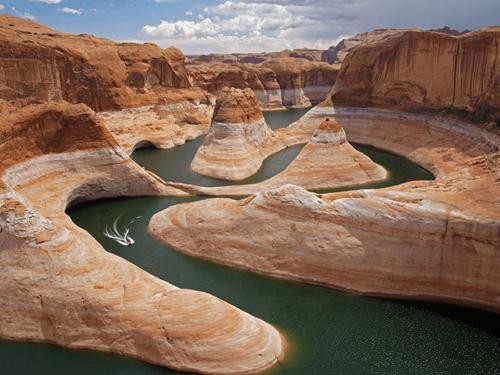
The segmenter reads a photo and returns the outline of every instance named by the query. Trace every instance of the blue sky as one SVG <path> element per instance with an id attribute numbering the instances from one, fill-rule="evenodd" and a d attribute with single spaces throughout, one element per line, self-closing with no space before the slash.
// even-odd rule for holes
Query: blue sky
<path id="1" fill-rule="evenodd" d="M 58 30 L 74 33 L 88 33 L 121 41 L 129 40 L 141 42 L 152 41 L 164 46 L 175 45 L 188 54 L 215 52 L 224 53 L 269 51 L 300 47 L 323 48 L 336 44 L 341 38 L 377 28 L 404 27 L 434 28 L 446 25 L 459 29 L 471 29 L 500 23 L 500 0 L 281 0 L 194 0 L 103 0 L 0 0 L 0 11 L 36 20 Z"/>

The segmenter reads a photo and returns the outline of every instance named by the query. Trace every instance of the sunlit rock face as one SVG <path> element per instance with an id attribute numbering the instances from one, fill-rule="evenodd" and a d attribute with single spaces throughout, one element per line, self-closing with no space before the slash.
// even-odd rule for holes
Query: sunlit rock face
<path id="1" fill-rule="evenodd" d="M 98 111 L 134 107 L 157 103 L 159 97 L 172 95 L 170 89 L 192 87 L 184 64 L 184 55 L 176 48 L 163 49 L 153 44 L 118 43 L 84 34 L 74 35 L 58 32 L 38 23 L 4 14 L 0 16 L 0 98 L 11 102 L 17 105 L 64 100 L 73 103 L 83 103 Z"/>
<path id="2" fill-rule="evenodd" d="M 240 180 L 250 176 L 258 170 L 267 154 L 266 144 L 272 142 L 275 134 L 267 125 L 264 119 L 255 95 L 252 90 L 248 89 L 243 90 L 232 88 L 223 90 L 217 99 L 211 126 L 203 144 L 198 150 L 191 164 L 193 171 L 205 175 L 217 178 L 232 180 Z"/>
<path id="3" fill-rule="evenodd" d="M 250 88 L 254 91 L 260 104 L 263 109 L 274 109 L 286 107 L 307 107 L 322 101 L 330 91 L 338 72 L 338 67 L 317 61 L 283 55 L 279 57 L 264 58 L 256 63 L 243 63 L 239 62 L 229 63 L 216 62 L 191 64 L 187 66 L 193 77 L 195 84 L 217 95 L 225 87 Z"/>
<path id="4" fill-rule="evenodd" d="M 239 201 L 219 198 L 173 206 L 153 216 L 148 230 L 159 240 L 187 254 L 271 275 L 365 294 L 448 302 L 500 311 L 500 274 L 499 270 L 500 228 L 499 204 L 500 188 L 498 177 L 500 140 L 497 135 L 458 120 L 383 110 L 352 108 L 330 108 L 321 106 L 294 127 L 313 132 L 311 145 L 315 147 L 332 143 L 346 144 L 342 133 L 332 119 L 341 124 L 351 141 L 378 146 L 407 157 L 431 170 L 437 178 L 432 181 L 417 181 L 379 190 L 363 190 L 317 195 L 293 185 L 288 185 L 267 189 Z M 331 118 L 331 124 L 325 125 L 324 116 Z"/>
<path id="5" fill-rule="evenodd" d="M 309 130 L 301 129 L 299 125 L 278 129 L 266 143 L 262 153 L 267 154 L 277 152 L 291 145 L 305 144 L 299 154 L 284 170 L 261 182 L 249 184 L 238 184 L 230 186 L 206 187 L 172 183 L 172 186 L 181 187 L 194 194 L 221 196 L 237 196 L 253 194 L 281 186 L 285 184 L 294 184 L 310 190 L 332 189 L 381 181 L 387 178 L 388 174 L 383 167 L 375 163 L 368 157 L 354 148 L 347 140 L 346 134 L 340 123 L 327 117 L 314 126 L 316 119 L 304 120 L 308 124 Z M 225 156 L 225 160 L 229 160 L 229 156 Z"/>
<path id="6" fill-rule="evenodd" d="M 281 90 L 275 73 L 270 69 L 259 66 L 254 64 L 234 63 L 211 62 L 186 65 L 192 77 L 195 85 L 211 93 L 218 95 L 222 89 L 230 87 L 241 89 L 249 88 L 253 90 L 262 109 L 278 109 L 283 108 Z"/>
<path id="7" fill-rule="evenodd" d="M 67 205 L 95 199 L 118 196 L 159 195 L 183 195 L 181 191 L 168 187 L 156 176 L 144 170 L 134 163 L 91 109 L 82 104 L 57 103 L 28 106 L 17 110 L 2 110 L 0 116 L 0 263 L 2 274 L 0 278 L 0 337 L 7 339 L 46 342 L 72 348 L 84 348 L 118 353 L 177 370 L 209 374 L 256 373 L 272 366 L 284 355 L 284 342 L 277 330 L 268 324 L 206 293 L 178 288 L 151 275 L 123 259 L 105 251 L 90 234 L 76 226 L 65 212 Z"/>
<path id="8" fill-rule="evenodd" d="M 408 109 L 440 109 L 454 107 L 458 109 L 467 109 L 483 119 L 494 119 L 500 116 L 500 67 L 498 63 L 500 53 L 497 47 L 500 42 L 500 27 L 491 27 L 456 36 L 440 32 L 405 30 L 369 43 L 363 43 L 353 49 L 346 57 L 332 93 L 332 99 L 335 104 L 372 105 Z"/>
<path id="9" fill-rule="evenodd" d="M 402 32 L 409 30 L 410 29 L 376 29 L 371 31 L 357 34 L 355 36 L 341 40 L 336 46 L 333 46 L 323 52 L 321 56 L 321 60 L 330 64 L 341 64 L 349 53 L 357 46 L 364 43 L 370 43 L 375 42 L 381 39 L 387 38 Z"/>

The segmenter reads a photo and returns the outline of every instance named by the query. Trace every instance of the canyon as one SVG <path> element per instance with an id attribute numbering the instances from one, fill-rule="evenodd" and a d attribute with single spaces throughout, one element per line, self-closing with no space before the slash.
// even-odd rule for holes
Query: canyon
<path id="1" fill-rule="evenodd" d="M 324 53 L 307 49 L 265 54 L 185 57 L 180 50 L 151 44 L 121 43 L 84 34 L 74 35 L 56 31 L 32 21 L 0 14 L 0 263 L 3 272 L 0 278 L 0 335 L 3 339 L 51 343 L 64 347 L 112 352 L 176 370 L 212 374 L 246 374 L 262 372 L 283 362 L 295 333 L 281 331 L 245 305 L 227 303 L 215 295 L 174 285 L 107 251 L 99 241 L 71 220 L 67 209 L 105 198 L 216 196 L 157 208 L 147 227 L 151 236 L 182 254 L 271 276 L 366 295 L 456 304 L 500 313 L 500 109 L 499 26 L 457 34 L 452 30 L 385 29 L 361 34 Z M 138 147 L 173 148 L 205 135 L 190 165 L 194 173 L 235 182 L 255 175 L 269 157 L 293 146 L 304 145 L 285 169 L 262 182 L 205 186 L 164 180 L 134 162 L 130 156 Z M 404 157 L 430 171 L 435 178 L 376 189 L 363 186 L 391 178 L 387 170 L 353 147 L 350 143 L 370 146 Z M 314 106 L 302 118 L 285 127 L 271 130 L 261 110 Z"/>
<path id="2" fill-rule="evenodd" d="M 292 185 L 261 191 L 239 201 L 217 198 L 173 206 L 153 217 L 150 226 L 151 233 L 166 244 L 190 255 L 271 275 L 365 294 L 417 299 L 437 300 L 474 306 L 498 311 L 499 284 L 498 259 L 500 224 L 498 220 L 499 174 L 498 137 L 458 121 L 388 111 L 322 107 L 308 112 L 307 128 L 312 129 L 326 117 L 334 119 L 342 125 L 351 141 L 373 145 L 404 155 L 431 170 L 436 177 L 434 182 L 412 182 L 392 188 L 317 195 Z"/>
<path id="3" fill-rule="evenodd" d="M 72 348 L 85 348 L 114 352 L 178 370 L 206 373 L 244 373 L 260 371 L 271 366 L 283 355 L 284 340 L 272 326 L 208 294 L 179 288 L 155 277 L 117 256 L 106 252 L 94 238 L 74 224 L 65 213 L 66 207 L 85 201 L 114 196 L 159 195 L 185 195 L 182 191 L 167 187 L 159 178 L 136 165 L 126 154 L 103 124 L 87 106 L 61 103 L 29 106 L 2 114 L 0 151 L 2 152 L 0 190 L 0 233 L 2 274 L 0 281 L 2 323 L 0 327 L 0 336 L 11 339 L 48 342 Z"/>
<path id="4" fill-rule="evenodd" d="M 368 294 L 437 300 L 470 305 L 498 311 L 499 286 L 498 257 L 500 225 L 498 220 L 499 190 L 499 136 L 458 119 L 404 112 L 425 106 L 430 112 L 446 105 L 464 105 L 473 110 L 486 101 L 496 114 L 500 97 L 496 85 L 499 75 L 497 65 L 498 51 L 493 48 L 500 35 L 499 28 L 491 28 L 455 36 L 436 32 L 402 31 L 376 41 L 359 45 L 346 57 L 330 97 L 288 128 L 296 134 L 310 137 L 326 118 L 334 119 L 344 128 L 350 141 L 372 145 L 405 156 L 432 171 L 436 178 L 433 182 L 404 184 L 395 188 L 317 195 L 292 186 L 256 192 L 250 197 L 237 202 L 219 199 L 174 206 L 152 218 L 150 230 L 156 237 L 175 248 L 192 255 L 276 276 Z M 468 80 L 467 70 L 477 72 L 476 86 L 456 85 L 458 76 Z M 412 96 L 412 88 L 426 87 L 424 96 Z M 454 65 L 450 48 L 458 49 L 460 56 Z M 224 234 L 225 240 L 213 235 L 212 225 Z M 311 231 L 320 236 L 309 242 L 305 240 Z M 397 89 L 379 90 L 378 82 Z M 432 65 L 430 60 L 443 59 L 443 64 Z M 324 220 L 324 229 L 313 230 Z M 434 56 L 435 51 L 443 51 L 442 55 Z M 392 110 L 375 109 L 378 105 Z M 232 221 L 224 220 L 226 212 Z M 230 190 L 236 195 L 239 187 Z M 217 218 L 210 215 L 217 211 Z"/>
<path id="5" fill-rule="evenodd" d="M 339 70 L 338 66 L 333 66 L 323 62 L 305 59 L 300 57 L 293 57 L 288 56 L 282 57 L 266 58 L 258 63 L 228 62 L 193 62 L 186 67 L 193 76 L 194 84 L 217 96 L 223 87 L 250 88 L 254 91 L 263 109 L 278 109 L 286 107 L 307 107 L 320 102 L 325 98 L 334 83 Z"/>

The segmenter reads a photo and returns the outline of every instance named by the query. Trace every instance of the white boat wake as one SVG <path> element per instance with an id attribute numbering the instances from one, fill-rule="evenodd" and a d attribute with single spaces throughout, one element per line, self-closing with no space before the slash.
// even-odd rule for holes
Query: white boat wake
<path id="1" fill-rule="evenodd" d="M 137 219 L 142 216 L 138 216 L 129 221 L 123 228 L 123 234 L 118 229 L 118 223 L 121 217 L 121 215 L 114 220 L 111 230 L 107 225 L 104 231 L 103 230 L 103 235 L 111 239 L 124 246 L 129 246 L 135 243 L 134 239 L 129 235 L 130 229 L 130 225 L 134 223 Z"/>

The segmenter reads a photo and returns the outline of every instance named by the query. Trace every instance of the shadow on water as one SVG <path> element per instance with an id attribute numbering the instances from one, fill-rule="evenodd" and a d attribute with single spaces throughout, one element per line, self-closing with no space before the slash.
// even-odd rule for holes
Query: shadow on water
<path id="1" fill-rule="evenodd" d="M 292 349 L 282 363 L 269 370 L 268 374 L 304 375 L 345 374 L 475 374 L 493 375 L 500 374 L 500 342 L 498 316 L 480 311 L 445 305 L 364 297 L 340 292 L 330 289 L 267 277 L 186 256 L 163 245 L 147 234 L 147 226 L 152 215 L 172 205 L 204 199 L 200 197 L 181 198 L 171 197 L 142 197 L 136 198 L 103 200 L 74 207 L 68 212 L 74 222 L 95 237 L 106 250 L 128 260 L 148 272 L 177 286 L 208 292 L 274 325 L 290 339 Z M 48 345 L 0 341 L 0 374 L 128 374 L 132 375 L 165 374 L 179 373 L 116 355 L 82 350 L 70 350 Z M 355 146 L 391 171 L 392 184 L 411 180 L 433 178 L 427 171 L 403 158 L 364 146 Z M 123 247 L 103 235 L 103 230 L 120 214 L 125 222 L 141 215 L 131 228 L 130 235 L 137 241 L 133 246 Z M 172 169 L 178 168 L 178 163 L 167 163 Z M 143 165 L 156 172 L 155 166 Z"/>

